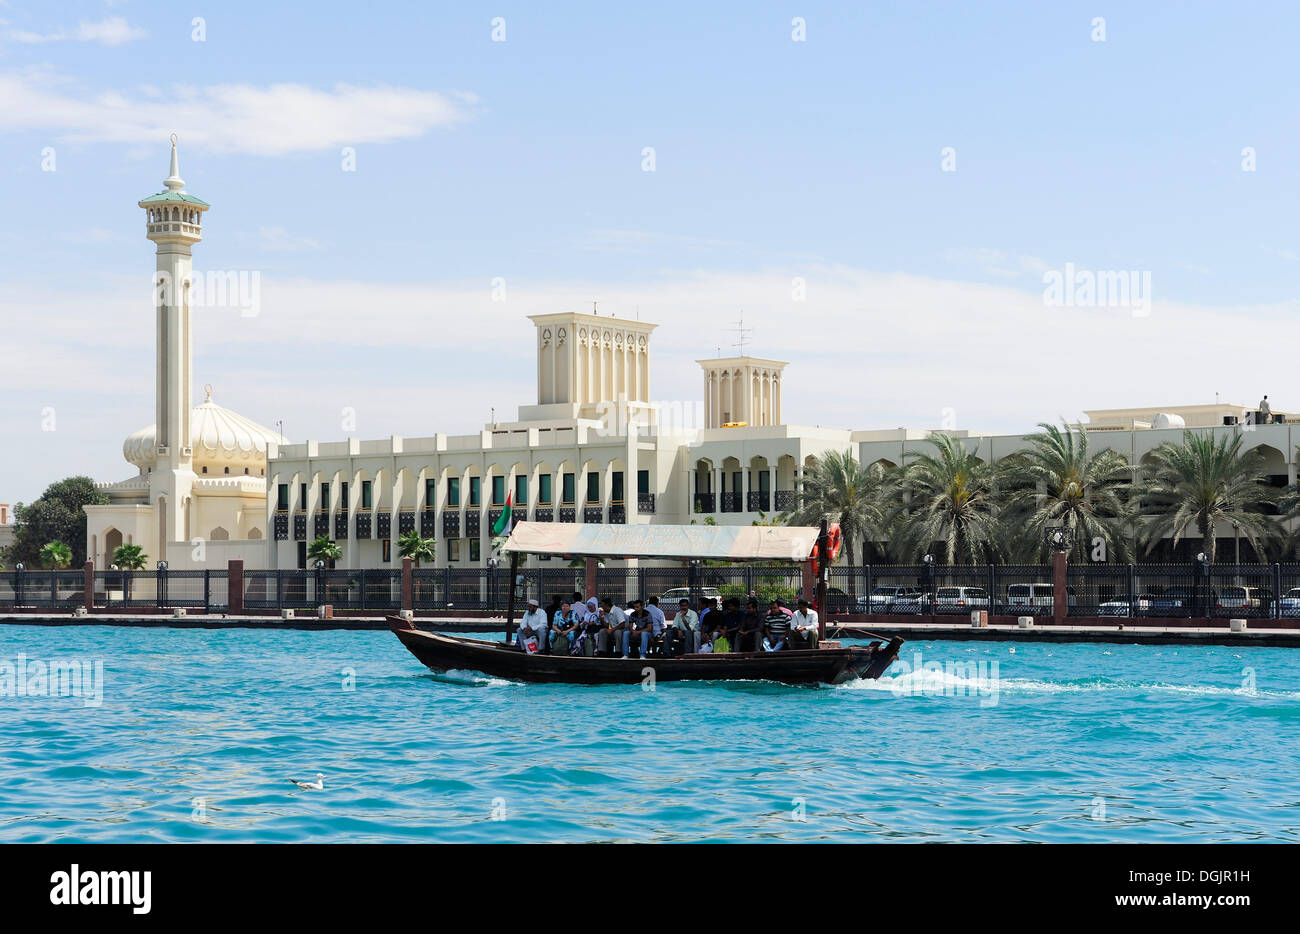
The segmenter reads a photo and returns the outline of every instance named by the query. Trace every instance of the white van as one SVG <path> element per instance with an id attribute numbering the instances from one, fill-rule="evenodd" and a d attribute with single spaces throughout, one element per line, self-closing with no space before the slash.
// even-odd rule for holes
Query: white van
<path id="1" fill-rule="evenodd" d="M 943 586 L 935 591 L 934 613 L 964 613 L 974 610 L 990 610 L 990 603 L 987 591 L 981 587 Z"/>
<path id="2" fill-rule="evenodd" d="M 1054 607 L 1054 586 L 1050 583 L 1031 583 L 1027 584 L 1010 584 L 1007 589 L 1007 615 L 1014 615 L 1027 609 L 1031 615 L 1052 613 Z M 1075 607 L 1077 600 L 1074 589 L 1067 587 L 1067 607 Z"/>

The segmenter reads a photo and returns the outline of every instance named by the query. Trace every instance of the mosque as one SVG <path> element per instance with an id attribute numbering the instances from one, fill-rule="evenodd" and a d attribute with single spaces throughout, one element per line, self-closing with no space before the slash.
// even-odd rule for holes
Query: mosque
<path id="1" fill-rule="evenodd" d="M 383 568 L 400 563 L 396 541 L 411 530 L 434 542 L 434 567 L 483 567 L 490 559 L 492 530 L 507 508 L 513 519 L 564 523 L 750 525 L 794 508 L 802 474 L 828 450 L 849 451 L 863 464 L 903 465 L 913 453 L 928 450 L 929 429 L 852 430 L 792 425 L 785 422 L 782 401 L 786 362 L 743 354 L 701 361 L 701 400 L 655 403 L 650 381 L 654 323 L 583 312 L 531 315 L 537 375 L 536 402 L 520 406 L 514 421 L 492 422 L 473 434 L 286 443 L 276 432 L 216 404 L 209 388 L 203 402 L 193 407 L 191 320 L 192 247 L 200 241 L 207 203 L 184 190 L 173 136 L 170 173 L 162 191 L 138 202 L 147 215 L 146 237 L 156 244 L 156 422 L 127 437 L 122 452 L 137 473 L 125 480 L 101 484 L 110 504 L 88 507 L 87 552 L 99 567 L 109 567 L 116 546 L 131 542 L 172 569 L 218 567 L 240 557 L 248 569 L 305 568 L 308 543 L 322 535 L 340 544 L 343 568 Z M 1245 405 L 1215 404 L 1087 411 L 1092 446 L 1117 450 L 1139 470 L 1162 441 L 1179 441 L 1184 429 L 1235 432 L 1248 425 L 1244 448 L 1261 448 L 1268 482 L 1280 488 L 1296 485 L 1300 417 L 1275 410 L 1267 420 Z M 992 463 L 1027 446 L 1024 434 L 981 435 L 950 428 L 944 432 L 965 439 L 979 458 Z"/>
<path id="2" fill-rule="evenodd" d="M 251 553 L 260 565 L 266 531 L 266 459 L 269 445 L 281 438 L 266 427 L 214 403 L 209 385 L 203 402 L 193 407 L 191 301 L 192 247 L 201 241 L 203 217 L 210 204 L 187 192 L 180 176 L 176 137 L 172 137 L 170 175 L 163 181 L 164 189 L 137 202 L 146 213 L 146 237 L 156 244 L 156 390 L 154 423 L 131 434 L 123 443 L 123 455 L 137 472 L 125 480 L 98 484 L 110 501 L 107 505 L 87 506 L 87 554 L 99 568 L 111 567 L 114 550 L 121 544 L 139 544 L 152 566 L 164 560 L 172 570 L 209 566 Z"/>

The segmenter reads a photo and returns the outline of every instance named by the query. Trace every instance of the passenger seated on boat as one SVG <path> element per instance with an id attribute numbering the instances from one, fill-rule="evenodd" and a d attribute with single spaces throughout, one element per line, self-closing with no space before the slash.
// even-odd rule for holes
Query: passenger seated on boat
<path id="1" fill-rule="evenodd" d="M 768 613 L 764 621 L 764 637 L 762 646 L 765 651 L 780 651 L 786 647 L 789 634 L 791 617 L 785 613 L 778 599 L 771 599 Z"/>
<path id="2" fill-rule="evenodd" d="M 678 611 L 669 625 L 664 638 L 664 654 L 671 655 L 695 652 L 699 634 L 700 622 L 694 611 L 690 609 L 689 601 L 683 597 L 678 604 Z"/>
<path id="3" fill-rule="evenodd" d="M 596 634 L 596 652 L 605 655 L 613 655 L 616 648 L 621 650 L 621 658 L 629 658 L 629 627 L 626 615 L 623 610 L 613 605 L 612 598 L 601 598 L 599 617 L 600 626 Z"/>
<path id="4" fill-rule="evenodd" d="M 539 602 L 536 598 L 528 598 L 528 609 L 521 618 L 517 635 L 517 642 L 521 649 L 526 649 L 528 639 L 535 637 L 537 641 L 537 652 L 546 653 L 549 647 L 548 636 L 548 625 L 545 612 L 540 609 Z"/>
<path id="5" fill-rule="evenodd" d="M 714 598 L 707 597 L 702 598 L 698 615 L 699 623 L 699 632 L 703 634 L 712 629 L 713 622 L 706 622 L 706 618 L 717 609 Z"/>
<path id="6" fill-rule="evenodd" d="M 659 606 L 659 598 L 655 596 L 650 596 L 646 602 L 646 610 L 657 623 L 657 631 L 662 633 L 667 625 L 667 620 L 664 612 Z"/>
<path id="7" fill-rule="evenodd" d="M 732 597 L 725 600 L 724 609 L 721 613 L 720 625 L 714 628 L 720 628 L 726 637 L 729 646 L 733 646 L 738 642 L 741 620 L 743 616 L 738 598 Z"/>
<path id="8" fill-rule="evenodd" d="M 731 643 L 724 629 L 716 629 L 713 635 L 712 644 L 712 651 L 715 653 L 728 653 L 732 651 Z"/>
<path id="9" fill-rule="evenodd" d="M 567 601 L 562 601 L 555 613 L 551 625 L 551 653 L 558 655 L 569 655 L 580 629 L 571 604 Z"/>
<path id="10" fill-rule="evenodd" d="M 628 619 L 630 632 L 639 636 L 640 644 L 640 657 L 645 658 L 649 656 L 652 645 L 656 645 L 663 639 L 663 625 L 655 620 L 654 616 L 649 612 L 640 599 L 634 599 L 630 605 L 632 609 Z"/>
<path id="11" fill-rule="evenodd" d="M 579 635 L 573 647 L 573 654 L 581 654 L 588 657 L 593 657 L 596 652 L 596 645 L 598 634 L 604 626 L 594 597 L 587 600 L 585 604 L 579 603 L 575 605 L 575 619 L 577 623 Z"/>
<path id="12" fill-rule="evenodd" d="M 792 618 L 791 646 L 798 648 L 817 648 L 819 644 L 819 620 L 817 612 L 810 608 L 807 599 L 799 599 L 798 608 Z"/>
<path id="13" fill-rule="evenodd" d="M 736 649 L 741 652 L 749 652 L 760 651 L 764 628 L 764 619 L 759 614 L 758 603 L 756 599 L 750 598 L 747 603 L 746 610 L 739 623 Z"/>

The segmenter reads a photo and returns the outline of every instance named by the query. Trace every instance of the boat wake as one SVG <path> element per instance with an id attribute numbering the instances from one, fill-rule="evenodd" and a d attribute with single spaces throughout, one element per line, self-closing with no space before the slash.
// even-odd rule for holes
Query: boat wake
<path id="1" fill-rule="evenodd" d="M 442 672 L 428 672 L 427 676 L 436 681 L 464 686 L 485 687 L 496 687 L 507 686 L 517 683 L 508 680 L 491 676 L 479 671 L 454 669 Z"/>
<path id="2" fill-rule="evenodd" d="M 1141 681 L 1099 678 L 1056 680 L 993 677 L 962 669 L 959 663 L 955 670 L 925 669 L 872 680 L 859 680 L 837 685 L 837 690 L 891 693 L 896 696 L 969 696 L 1028 695 L 1091 692 L 1121 692 L 1137 694 L 1161 694 L 1165 693 L 1209 697 L 1234 697 L 1279 700 L 1300 700 L 1300 691 L 1268 690 L 1249 688 L 1239 684 L 1233 686 Z"/>

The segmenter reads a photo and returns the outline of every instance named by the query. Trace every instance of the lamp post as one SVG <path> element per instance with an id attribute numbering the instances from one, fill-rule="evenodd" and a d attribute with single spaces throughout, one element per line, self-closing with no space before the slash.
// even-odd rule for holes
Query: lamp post
<path id="1" fill-rule="evenodd" d="M 167 576 L 168 566 L 167 562 L 163 560 L 159 560 L 156 564 L 156 605 L 160 608 L 164 607 L 167 602 Z"/>
<path id="2" fill-rule="evenodd" d="M 324 582 L 326 562 L 319 558 L 315 561 L 314 566 L 316 573 L 316 602 L 319 606 L 323 606 L 325 598 L 324 589 Z"/>
<path id="3" fill-rule="evenodd" d="M 1193 594 L 1193 616 L 1200 617 L 1207 615 L 1208 579 L 1209 560 L 1206 552 L 1197 552 L 1194 567 Z M 1206 590 L 1202 593 L 1202 581 L 1206 582 Z"/>
<path id="4" fill-rule="evenodd" d="M 16 605 L 23 606 L 25 569 L 25 564 L 21 562 L 15 564 L 15 589 Z"/>
<path id="5" fill-rule="evenodd" d="M 936 587 L 936 572 L 935 555 L 928 553 L 923 556 L 922 560 L 926 569 L 926 593 L 922 595 L 921 600 L 927 603 L 932 603 Z M 924 608 L 923 606 L 918 606 L 918 613 L 922 612 Z"/>
<path id="6" fill-rule="evenodd" d="M 1054 624 L 1062 624 L 1068 614 L 1069 598 L 1067 566 L 1067 558 L 1075 540 L 1073 530 L 1069 525 L 1045 527 L 1044 532 L 1044 542 L 1052 554 L 1053 564 L 1053 600 L 1052 614 Z M 1031 594 L 1031 603 L 1035 602 Z"/>

